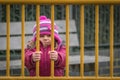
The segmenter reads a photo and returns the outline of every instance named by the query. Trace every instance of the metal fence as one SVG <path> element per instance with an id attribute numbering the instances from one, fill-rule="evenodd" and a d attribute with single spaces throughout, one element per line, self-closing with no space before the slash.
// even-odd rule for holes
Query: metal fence
<path id="1" fill-rule="evenodd" d="M 23 0 L 0 0 L 0 4 L 5 4 L 6 6 L 6 17 L 7 37 L 6 41 L 7 45 L 6 50 L 6 76 L 1 76 L 0 79 L 24 79 L 28 80 L 33 79 L 37 80 L 38 79 L 44 79 L 49 80 L 47 79 L 55 80 L 59 79 L 82 80 L 106 80 L 104 79 L 111 80 L 119 80 L 120 78 L 120 77 L 114 77 L 113 74 L 113 70 L 114 58 L 113 54 L 114 50 L 113 46 L 114 44 L 114 34 L 113 36 L 114 30 L 114 4 L 120 4 L 120 0 L 59 0 L 61 1 L 55 0 Z M 52 29 L 52 44 L 51 49 L 54 50 L 54 36 L 53 38 L 54 32 L 53 33 L 54 25 L 53 27 L 54 19 L 54 6 L 57 4 L 65 4 L 66 22 L 66 58 L 66 67 L 65 76 L 61 77 L 55 77 L 54 74 L 54 61 L 51 61 L 51 76 L 49 77 L 43 77 L 39 76 L 39 62 L 36 62 L 36 75 L 35 77 L 25 76 L 24 71 L 24 44 L 25 44 L 24 40 L 25 34 L 24 30 L 25 20 L 25 5 L 28 4 L 35 4 L 36 6 L 36 21 L 37 27 L 38 28 L 40 12 L 40 4 L 47 4 L 51 5 L 51 11 Z M 21 55 L 22 56 L 21 61 L 22 65 L 21 66 L 21 76 L 10 76 L 10 5 L 12 4 L 21 4 L 22 8 L 21 6 L 21 21 L 22 27 L 21 25 L 22 33 L 21 31 L 22 35 L 21 40 L 22 41 L 21 48 L 22 46 L 21 52 L 22 50 Z M 110 6 L 110 36 L 108 37 L 112 38 L 110 40 L 110 76 L 108 77 L 100 77 L 99 74 L 99 70 L 98 72 L 99 66 L 98 61 L 99 43 L 99 5 L 102 4 L 109 4 Z M 70 18 L 69 11 L 69 5 L 72 4 L 79 4 L 80 6 L 80 47 L 80 60 L 81 64 L 80 65 L 80 76 L 74 77 L 72 76 L 71 78 L 69 75 L 69 39 L 69 16 Z M 84 5 L 87 4 L 95 4 L 95 76 L 88 76 L 90 77 L 84 76 L 84 24 Z M 38 42 L 39 32 L 37 28 L 37 42 Z M 39 45 L 36 45 L 37 51 L 39 51 Z"/>

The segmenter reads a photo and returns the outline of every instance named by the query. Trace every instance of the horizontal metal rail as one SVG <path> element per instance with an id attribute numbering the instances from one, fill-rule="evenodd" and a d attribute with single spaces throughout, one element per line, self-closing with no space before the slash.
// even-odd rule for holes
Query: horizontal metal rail
<path id="1" fill-rule="evenodd" d="M 120 2 L 120 0 L 0 0 L 0 4 L 119 4 Z"/>
<path id="2" fill-rule="evenodd" d="M 74 76 L 66 78 L 67 77 L 52 77 L 54 78 L 50 77 L 8 77 L 4 76 L 6 77 L 0 77 L 0 80 L 17 80 L 15 79 L 20 80 L 120 80 L 120 77 L 112 77 L 114 78 L 108 77 L 96 77 L 98 78 L 94 77 L 86 77 L 88 76 L 84 77 L 80 78 L 82 77 L 74 77 Z"/>

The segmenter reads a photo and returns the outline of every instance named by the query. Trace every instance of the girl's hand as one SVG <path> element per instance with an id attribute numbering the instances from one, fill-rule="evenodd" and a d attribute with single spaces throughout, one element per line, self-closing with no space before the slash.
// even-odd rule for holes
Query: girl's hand
<path id="1" fill-rule="evenodd" d="M 32 55 L 32 59 L 34 62 L 39 61 L 40 61 L 42 52 L 40 51 L 38 52 L 34 52 Z"/>
<path id="2" fill-rule="evenodd" d="M 48 54 L 50 55 L 50 59 L 56 61 L 58 57 L 58 55 L 57 51 L 49 51 Z"/>

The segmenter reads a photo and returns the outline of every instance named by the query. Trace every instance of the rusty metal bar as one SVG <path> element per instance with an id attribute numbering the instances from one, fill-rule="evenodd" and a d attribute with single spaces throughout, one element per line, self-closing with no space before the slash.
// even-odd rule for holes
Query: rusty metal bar
<path id="1" fill-rule="evenodd" d="M 0 3 L 5 4 L 119 4 L 120 2 L 120 0 L 96 0 L 98 1 L 94 0 L 0 0 Z"/>
<path id="2" fill-rule="evenodd" d="M 40 35 L 39 37 L 40 29 L 39 31 L 40 26 L 39 23 L 40 19 L 39 21 L 40 10 L 39 12 L 40 8 L 40 6 L 38 5 L 36 5 L 36 26 L 37 24 L 36 29 L 36 33 L 37 31 L 36 38 L 37 38 L 36 41 L 36 51 L 39 51 L 40 47 L 39 41 Z M 39 70 L 40 72 L 39 65 L 40 67 L 39 62 L 40 61 L 37 61 L 36 64 L 36 76 L 39 77 Z"/>
<path id="3" fill-rule="evenodd" d="M 114 6 L 112 4 L 110 7 L 110 75 L 112 79 L 113 75 L 113 71 L 114 67 L 113 68 L 114 63 L 113 65 L 114 59 L 114 54 L 113 56 L 114 52 L 113 54 L 114 50 L 114 45 L 113 47 L 114 43 Z"/>
<path id="4" fill-rule="evenodd" d="M 6 6 L 6 23 L 7 21 L 6 26 L 7 32 L 6 36 L 7 34 L 6 47 L 7 52 L 6 55 L 6 76 L 10 76 L 10 5 L 8 3 Z"/>
<path id="5" fill-rule="evenodd" d="M 52 40 L 51 45 L 51 50 L 54 50 L 54 5 L 51 5 L 51 19 L 52 23 L 51 21 L 52 28 L 51 26 L 51 42 Z M 51 60 L 51 77 L 54 77 L 54 62 L 55 61 Z"/>
<path id="6" fill-rule="evenodd" d="M 80 66 L 80 74 L 83 79 L 84 75 L 84 5 L 81 5 L 80 8 L 80 63 L 81 61 Z"/>
<path id="7" fill-rule="evenodd" d="M 22 37 L 21 40 L 21 45 L 22 49 L 21 52 L 22 50 L 21 55 L 21 75 L 24 76 L 24 55 L 25 51 L 24 53 L 24 48 L 25 40 L 24 42 L 25 38 L 25 30 L 24 32 L 25 28 L 25 6 L 26 5 L 22 4 L 22 14 L 21 18 L 22 22 L 21 25 L 22 23 L 21 30 Z"/>
<path id="8" fill-rule="evenodd" d="M 99 5 L 96 5 L 95 8 L 95 76 L 98 77 L 98 72 L 99 62 L 98 64 L 99 56 L 98 58 L 99 54 L 98 56 L 99 52 Z"/>
<path id="9" fill-rule="evenodd" d="M 69 77 L 69 5 L 66 5 L 66 77 Z"/>

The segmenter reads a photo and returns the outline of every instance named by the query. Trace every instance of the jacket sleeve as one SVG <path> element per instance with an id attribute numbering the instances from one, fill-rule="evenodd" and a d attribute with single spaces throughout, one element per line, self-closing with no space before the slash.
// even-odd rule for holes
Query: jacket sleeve
<path id="1" fill-rule="evenodd" d="M 60 50 L 56 52 L 58 52 L 58 58 L 56 62 L 55 60 L 55 67 L 59 67 L 64 68 L 65 67 L 66 59 L 66 51 L 65 46 L 62 46 Z"/>
<path id="2" fill-rule="evenodd" d="M 35 62 L 33 62 L 32 57 L 32 55 L 33 51 L 29 49 L 25 49 L 25 65 L 27 68 L 29 70 L 33 68 L 35 68 Z"/>

